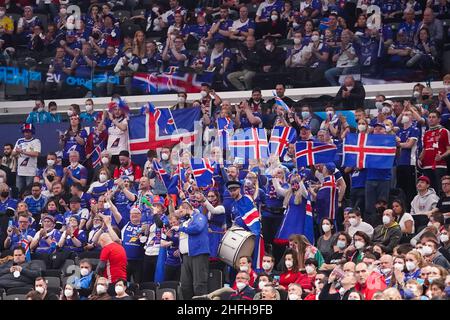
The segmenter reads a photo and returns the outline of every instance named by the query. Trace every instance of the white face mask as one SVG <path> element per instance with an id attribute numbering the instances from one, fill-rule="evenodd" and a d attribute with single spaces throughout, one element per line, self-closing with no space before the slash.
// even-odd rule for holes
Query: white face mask
<path id="1" fill-rule="evenodd" d="M 15 278 L 19 278 L 21 274 L 20 271 L 17 270 L 13 272 L 14 279 Z"/>
<path id="2" fill-rule="evenodd" d="M 203 46 L 200 46 L 198 49 L 199 52 L 203 54 L 204 53 L 208 50 L 205 49 L 207 48 Z"/>
<path id="3" fill-rule="evenodd" d="M 389 268 L 385 268 L 380 270 L 382 274 L 387 275 L 391 272 L 391 269 Z"/>
<path id="4" fill-rule="evenodd" d="M 414 98 L 416 98 L 420 97 L 420 92 L 418 91 L 414 91 L 413 94 Z"/>
<path id="5" fill-rule="evenodd" d="M 293 40 L 294 44 L 300 44 L 301 43 L 301 39 L 297 38 L 294 38 Z"/>
<path id="6" fill-rule="evenodd" d="M 288 269 L 293 267 L 293 262 L 290 260 L 286 260 L 285 263 L 285 265 Z"/>
<path id="7" fill-rule="evenodd" d="M 36 110 L 39 112 L 43 112 L 44 110 L 44 108 L 42 107 L 40 107 Z"/>
<path id="8" fill-rule="evenodd" d="M 243 266 L 240 266 L 240 271 L 244 272 L 248 272 L 248 268 L 249 269 L 247 265 Z"/>
<path id="9" fill-rule="evenodd" d="M 108 203 L 110 202 L 106 202 L 103 204 L 103 208 L 106 209 L 110 209 L 111 207 L 112 206 Z"/>
<path id="10" fill-rule="evenodd" d="M 392 127 L 390 126 L 386 126 L 386 132 L 390 132 L 392 129 Z"/>
<path id="11" fill-rule="evenodd" d="M 265 271 L 270 270 L 272 266 L 271 263 L 265 262 L 262 264 L 262 266 Z"/>
<path id="12" fill-rule="evenodd" d="M 364 242 L 360 241 L 356 241 L 355 244 L 355 248 L 359 250 L 363 248 L 364 248 L 365 244 Z"/>
<path id="13" fill-rule="evenodd" d="M 126 53 L 125 56 L 129 59 L 131 59 L 133 56 L 134 55 L 130 52 Z"/>
<path id="14" fill-rule="evenodd" d="M 64 295 L 69 298 L 71 298 L 73 295 L 73 290 L 67 289 L 64 290 Z"/>
<path id="15" fill-rule="evenodd" d="M 85 109 L 87 112 L 91 112 L 93 110 L 93 106 L 91 105 L 85 105 Z"/>
<path id="16" fill-rule="evenodd" d="M 433 250 L 433 249 L 428 246 L 423 246 L 422 251 L 424 256 L 428 256 L 432 254 Z"/>
<path id="17" fill-rule="evenodd" d="M 298 28 L 300 26 L 297 22 L 293 22 L 293 28 Z"/>
<path id="18" fill-rule="evenodd" d="M 416 266 L 416 264 L 415 263 L 411 261 L 407 261 L 406 264 L 406 268 L 408 271 L 412 271 L 415 270 Z"/>
<path id="19" fill-rule="evenodd" d="M 276 15 L 271 15 L 271 19 L 272 21 L 276 21 L 278 18 L 278 16 Z"/>
<path id="20" fill-rule="evenodd" d="M 358 124 L 358 129 L 361 133 L 362 132 L 366 131 L 367 127 L 366 125 L 360 124 L 359 126 Z"/>
<path id="21" fill-rule="evenodd" d="M 117 295 L 119 295 L 123 294 L 125 290 L 123 286 L 117 285 L 119 286 L 115 286 L 115 291 Z"/>
<path id="22" fill-rule="evenodd" d="M 383 106 L 382 109 L 382 113 L 386 114 L 390 113 L 390 108 L 385 106 Z"/>
<path id="23" fill-rule="evenodd" d="M 6 12 L 4 11 L 0 11 L 0 17 L 3 17 L 4 16 Z"/>
<path id="24" fill-rule="evenodd" d="M 89 269 L 85 268 L 80 268 L 80 274 L 83 276 L 87 276 L 89 273 Z"/>
<path id="25" fill-rule="evenodd" d="M 265 48 L 267 51 L 271 51 L 272 47 L 272 46 L 273 45 L 269 44 L 265 46 Z"/>
<path id="26" fill-rule="evenodd" d="M 73 111 L 72 110 L 68 110 L 67 113 L 67 114 L 70 118 L 73 114 Z"/>
<path id="27" fill-rule="evenodd" d="M 409 123 L 410 119 L 409 116 L 403 116 L 401 121 L 403 125 L 404 124 Z"/>
<path id="28" fill-rule="evenodd" d="M 36 291 L 40 294 L 43 294 L 45 290 L 44 287 L 36 287 L 35 290 Z"/>
<path id="29" fill-rule="evenodd" d="M 440 237 L 440 241 L 444 243 L 448 242 L 449 241 L 449 237 L 448 234 L 441 234 Z"/>
<path id="30" fill-rule="evenodd" d="M 346 246 L 346 242 L 341 240 L 338 240 L 336 244 L 336 246 L 340 249 L 344 249 Z"/>
<path id="31" fill-rule="evenodd" d="M 154 7 L 153 6 L 152 11 L 157 14 L 159 12 L 159 8 L 158 7 Z"/>
<path id="32" fill-rule="evenodd" d="M 354 227 L 354 225 L 355 227 L 357 223 L 357 219 L 355 218 L 349 218 L 350 225 Z"/>
<path id="33" fill-rule="evenodd" d="M 296 294 L 289 294 L 289 300 L 299 300 L 299 296 Z"/>
<path id="34" fill-rule="evenodd" d="M 312 41 L 315 42 L 319 41 L 320 37 L 319 39 L 319 36 L 315 35 L 314 34 L 311 38 Z"/>
<path id="35" fill-rule="evenodd" d="M 53 166 L 55 163 L 55 161 L 53 160 L 47 160 L 47 165 L 49 166 Z"/>
<path id="36" fill-rule="evenodd" d="M 108 176 L 105 174 L 100 174 L 99 177 L 99 182 L 103 183 L 104 182 L 108 180 Z"/>
<path id="37" fill-rule="evenodd" d="M 383 223 L 383 224 L 387 225 L 388 224 L 391 222 L 391 218 L 390 217 L 385 215 L 385 217 L 384 215 L 382 219 Z"/>
<path id="38" fill-rule="evenodd" d="M 376 104 L 375 105 L 377 109 L 382 109 L 383 107 L 383 106 L 382 102 L 378 101 L 374 103 Z"/>
<path id="39" fill-rule="evenodd" d="M 345 294 L 346 290 L 345 288 L 341 287 L 339 290 L 339 294 L 342 296 Z"/>
<path id="40" fill-rule="evenodd" d="M 205 98 L 208 94 L 206 91 L 202 90 L 200 93 L 203 98 Z"/>
<path id="41" fill-rule="evenodd" d="M 401 263 L 395 263 L 394 266 L 395 269 L 399 271 L 403 271 L 404 269 L 404 265 Z"/>
<path id="42" fill-rule="evenodd" d="M 97 285 L 96 289 L 97 293 L 98 294 L 100 295 L 106 293 L 106 291 L 107 291 L 105 286 L 103 285 Z"/>
<path id="43" fill-rule="evenodd" d="M 306 273 L 308 274 L 312 274 L 315 270 L 316 269 L 312 266 L 309 265 L 305 267 Z"/>
<path id="44" fill-rule="evenodd" d="M 351 86 L 350 87 L 346 87 L 348 91 L 350 91 L 354 88 Z"/>
<path id="45" fill-rule="evenodd" d="M 104 164 L 105 165 L 109 163 L 109 158 L 105 157 L 102 157 L 101 161 L 103 165 Z"/>
<path id="46" fill-rule="evenodd" d="M 169 159 L 169 155 L 166 153 L 162 153 L 161 155 L 161 159 L 165 161 L 167 161 Z"/>
<path id="47" fill-rule="evenodd" d="M 246 284 L 243 282 L 238 282 L 237 281 L 236 286 L 240 292 L 242 290 L 246 287 Z"/>
<path id="48" fill-rule="evenodd" d="M 326 112 L 329 117 L 332 117 L 334 114 L 334 112 L 332 111 L 328 111 Z"/>
<path id="49" fill-rule="evenodd" d="M 181 96 L 177 98 L 177 102 L 182 104 L 185 103 L 185 98 Z"/>
<path id="50" fill-rule="evenodd" d="M 267 284 L 267 282 L 263 281 L 264 282 L 259 282 L 258 286 L 261 291 Z"/>
<path id="51" fill-rule="evenodd" d="M 323 227 L 322 228 L 323 232 L 325 232 L 325 233 L 331 230 L 331 226 L 326 224 L 325 224 L 321 226 Z"/>

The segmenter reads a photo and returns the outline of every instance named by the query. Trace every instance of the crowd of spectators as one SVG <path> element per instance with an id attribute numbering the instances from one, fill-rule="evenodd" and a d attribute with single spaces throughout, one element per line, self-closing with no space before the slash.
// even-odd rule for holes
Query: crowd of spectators
<path id="1" fill-rule="evenodd" d="M 33 1 L 29 0 L 15 1 L 0 1 L 0 48 L 2 65 L 27 67 L 42 72 L 41 82 L 33 84 L 39 94 L 49 98 L 67 96 L 68 76 L 91 81 L 93 76 L 117 76 L 119 81 L 97 81 L 90 87 L 79 85 L 69 92 L 73 95 L 110 96 L 114 93 L 125 94 L 143 94 L 141 87 L 133 85 L 133 75 L 136 71 L 156 74 L 177 68 L 182 72 L 213 72 L 212 87 L 217 90 L 250 90 L 254 87 L 271 88 L 281 80 L 289 86 L 302 87 L 338 85 L 340 75 L 353 74 L 364 77 L 390 80 L 417 81 L 439 77 L 448 38 L 448 29 L 444 22 L 450 18 L 450 4 L 440 0 L 398 1 L 361 0 L 357 1 L 314 0 L 294 1 L 268 0 L 142 1 L 138 0 L 118 1 Z M 77 15 L 72 12 L 71 5 L 78 5 L 81 13 Z M 379 9 L 370 9 L 374 4 Z"/>
<path id="2" fill-rule="evenodd" d="M 382 95 L 377 95 L 375 115 L 361 106 L 364 101 L 364 87 L 350 76 L 346 78 L 335 99 L 336 104 L 346 98 L 353 103 L 355 123 L 351 124 L 331 103 L 325 106 L 326 119 L 318 119 L 309 105 L 300 105 L 285 94 L 285 85 L 276 84 L 276 96 L 287 104 L 289 111 L 278 105 L 275 98 L 264 101 L 260 89 L 254 88 L 248 100 L 233 106 L 207 85 L 203 86 L 202 100 L 189 101 L 189 95 L 181 92 L 173 109 L 199 107 L 203 112 L 198 120 L 210 134 L 204 135 L 205 157 L 214 162 L 214 176 L 210 187 L 199 187 L 190 168 L 191 153 L 176 146 L 149 150 L 146 164 L 132 162 L 128 148 L 129 107 L 118 95 L 113 96 L 106 110 L 96 110 L 93 99 L 87 99 L 84 112 L 77 104 L 70 107 L 68 129 L 60 134 L 60 144 L 52 147 L 53 153 L 41 154 L 41 141 L 33 136 L 44 118 L 57 122 L 56 103 L 49 103 L 50 112 L 45 111 L 45 101 L 40 98 L 22 126 L 23 138 L 5 145 L 0 168 L 0 237 L 1 255 L 0 288 L 6 291 L 5 296 L 21 293 L 32 299 L 91 299 L 151 299 L 155 292 L 158 299 L 221 299 L 308 300 L 445 299 L 449 295 L 450 275 L 449 205 L 450 189 L 449 154 L 450 74 L 443 77 L 444 89 L 437 93 L 422 84 L 414 85 L 411 97 L 388 100 Z M 291 127 L 297 132 L 297 141 L 316 141 L 337 145 L 336 161 L 303 168 L 296 168 L 295 144 L 290 144 L 284 156 L 271 155 L 268 160 L 243 163 L 226 155 L 220 147 L 210 143 L 210 136 L 217 136 L 221 120 L 226 119 L 230 130 L 237 132 L 249 128 Z M 265 254 L 258 269 L 254 257 L 242 257 L 235 267 L 225 266 L 218 254 L 219 242 L 228 229 L 239 220 L 236 208 L 245 201 L 260 213 L 261 230 L 265 243 Z M 370 169 L 342 167 L 342 144 L 347 133 L 396 135 L 397 151 L 393 168 L 387 169 Z M 176 195 L 169 191 L 154 164 L 155 160 L 173 179 L 183 172 L 183 181 Z M 306 205 L 310 199 L 314 220 L 314 237 L 308 240 L 305 227 Z M 94 169 L 90 152 L 101 143 L 107 146 L 101 155 L 101 164 Z M 43 165 L 38 165 L 38 158 L 45 160 Z"/>

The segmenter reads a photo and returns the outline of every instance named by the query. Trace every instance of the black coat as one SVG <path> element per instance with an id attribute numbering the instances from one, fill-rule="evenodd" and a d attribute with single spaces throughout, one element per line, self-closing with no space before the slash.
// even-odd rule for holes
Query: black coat
<path id="1" fill-rule="evenodd" d="M 0 267 L 0 288 L 6 288 L 25 287 L 30 286 L 30 288 L 34 286 L 35 279 L 41 275 L 40 267 L 31 261 L 32 262 L 26 262 L 21 265 L 22 269 L 19 278 L 14 278 L 13 273 L 10 272 L 10 269 L 13 265 L 13 261 L 9 261 Z"/>
<path id="2" fill-rule="evenodd" d="M 360 81 L 355 81 L 355 84 L 350 93 L 350 96 L 346 98 L 342 98 L 342 92 L 348 89 L 344 86 L 341 86 L 334 100 L 335 100 L 335 104 L 338 106 L 344 107 L 346 109 L 355 109 L 359 107 L 364 107 L 365 91 L 365 90 L 363 86 Z"/>

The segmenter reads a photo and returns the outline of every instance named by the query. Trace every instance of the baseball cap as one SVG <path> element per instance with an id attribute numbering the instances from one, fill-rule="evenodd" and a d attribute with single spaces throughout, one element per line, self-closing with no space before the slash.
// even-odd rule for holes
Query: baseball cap
<path id="1" fill-rule="evenodd" d="M 130 156 L 130 155 L 129 151 L 125 150 L 121 150 L 123 151 L 120 151 L 119 156 L 131 157 Z"/>
<path id="2" fill-rule="evenodd" d="M 385 124 L 383 123 L 376 123 L 374 126 L 374 127 L 379 126 L 385 128 L 386 128 Z"/>
<path id="3" fill-rule="evenodd" d="M 334 163 L 330 162 L 328 163 L 326 163 L 325 166 L 329 172 L 334 172 L 336 168 L 336 165 Z"/>
<path id="4" fill-rule="evenodd" d="M 47 219 L 53 221 L 51 222 L 55 222 L 55 218 L 54 217 L 50 215 L 46 215 L 43 219 L 42 217 L 42 221 Z"/>
<path id="5" fill-rule="evenodd" d="M 238 181 L 228 181 L 226 185 L 227 189 L 238 188 L 240 188 L 242 184 Z"/>
<path id="6" fill-rule="evenodd" d="M 381 103 L 383 104 L 387 104 L 391 106 L 393 106 L 394 102 L 391 100 L 386 100 Z"/>
<path id="7" fill-rule="evenodd" d="M 304 128 L 308 130 L 312 130 L 311 129 L 310 125 L 306 124 L 303 124 L 303 126 L 302 124 L 300 128 Z"/>
<path id="8" fill-rule="evenodd" d="M 430 179 L 426 176 L 423 175 L 419 177 L 418 180 L 419 181 L 424 181 L 428 183 L 426 184 L 431 184 L 431 183 Z"/>

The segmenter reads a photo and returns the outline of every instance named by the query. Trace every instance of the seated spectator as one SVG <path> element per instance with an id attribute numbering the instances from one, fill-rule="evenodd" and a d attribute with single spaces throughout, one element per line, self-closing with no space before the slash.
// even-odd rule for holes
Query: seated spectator
<path id="1" fill-rule="evenodd" d="M 389 47 L 387 51 L 388 57 L 389 55 L 388 61 L 388 65 L 392 67 L 399 67 L 403 66 L 406 67 L 406 64 L 410 58 L 413 48 L 414 42 L 410 43 L 408 40 L 406 31 L 404 29 L 400 29 L 397 33 L 396 37 L 396 41 L 393 42 Z"/>
<path id="2" fill-rule="evenodd" d="M 40 272 L 39 268 L 31 262 L 26 262 L 25 249 L 21 247 L 17 247 L 13 252 L 13 259 L 5 263 L 0 266 L 0 288 L 5 289 L 20 287 L 26 287 L 31 288 L 33 285 L 36 278 L 40 276 Z"/>
<path id="3" fill-rule="evenodd" d="M 56 251 L 57 244 L 61 237 L 61 233 L 55 229 L 55 218 L 50 215 L 46 215 L 42 220 L 42 229 L 36 233 L 30 245 L 31 250 L 34 250 L 35 253 L 44 254 L 50 254 Z"/>
<path id="4" fill-rule="evenodd" d="M 414 220 L 410 213 L 405 212 L 405 207 L 403 201 L 399 199 L 397 199 L 392 202 L 392 208 L 394 215 L 396 221 L 399 225 L 403 234 L 406 235 L 411 235 L 415 234 L 415 229 Z"/>
<path id="5" fill-rule="evenodd" d="M 246 40 L 249 36 L 253 36 L 255 33 L 255 24 L 253 20 L 248 18 L 248 7 L 242 6 L 239 10 L 239 19 L 235 20 L 230 28 L 230 34 L 229 39 L 237 41 L 242 42 Z"/>
<path id="6" fill-rule="evenodd" d="M 7 236 L 4 243 L 4 248 L 7 249 L 13 250 L 20 247 L 26 247 L 27 244 L 31 242 L 36 233 L 35 229 L 30 226 L 30 222 L 28 214 L 24 212 L 20 212 L 18 215 L 17 223 L 18 221 L 18 228 L 13 225 L 7 228 Z"/>
<path id="7" fill-rule="evenodd" d="M 283 49 L 276 47 L 276 41 L 273 37 L 269 36 L 264 39 L 264 47 L 259 53 L 261 60 L 260 65 L 262 65 L 262 72 L 265 73 L 274 72 L 278 72 L 282 66 L 284 59 Z"/>
<path id="8" fill-rule="evenodd" d="M 152 73 L 159 73 L 161 69 L 162 63 L 162 58 L 159 52 L 158 51 L 156 43 L 154 41 L 150 41 L 145 43 L 145 53 L 143 57 L 141 59 L 141 68 L 143 68 L 145 72 Z"/>
<path id="9" fill-rule="evenodd" d="M 255 281 L 257 277 L 257 276 L 256 272 L 252 269 L 252 261 L 250 257 L 241 257 L 239 260 L 239 271 L 244 272 L 246 272 L 249 276 L 248 284 L 250 287 L 254 287 Z M 233 290 L 237 288 L 237 283 L 235 282 L 233 286 Z"/>
<path id="10" fill-rule="evenodd" d="M 302 41 L 302 32 L 298 31 L 294 33 L 293 38 L 294 46 L 288 50 L 287 55 L 285 62 L 285 66 L 289 69 L 295 73 L 297 73 L 299 67 L 304 67 L 311 56 L 311 51 L 306 49 L 307 48 Z"/>
<path id="11" fill-rule="evenodd" d="M 286 38 L 287 32 L 287 26 L 286 21 L 280 18 L 280 13 L 276 10 L 272 10 L 270 14 L 270 20 L 259 24 L 257 30 L 257 38 L 264 38 L 271 37 L 277 39 L 282 39 Z"/>
<path id="12" fill-rule="evenodd" d="M 253 88 L 252 81 L 256 74 L 261 68 L 259 52 L 256 47 L 256 41 L 253 35 L 248 35 L 245 41 L 245 45 L 241 47 L 236 55 L 238 63 L 240 67 L 240 71 L 235 71 L 228 74 L 227 78 L 236 89 L 240 91 L 245 90 L 249 90 Z"/>
<path id="13" fill-rule="evenodd" d="M 65 251 L 72 252 L 82 252 L 84 246 L 87 239 L 86 234 L 84 230 L 80 229 L 80 218 L 76 215 L 72 215 L 69 219 L 69 223 L 62 234 L 60 239 L 58 243 L 58 247 Z"/>
<path id="14" fill-rule="evenodd" d="M 341 39 L 341 44 L 339 48 L 332 58 L 332 62 L 336 63 L 336 67 L 329 69 L 325 72 L 325 77 L 332 86 L 337 86 L 339 85 L 336 78 L 343 74 L 357 73 L 359 69 L 358 62 L 358 57 L 352 43 L 353 35 L 350 31 L 346 30 L 342 32 Z"/>
<path id="15" fill-rule="evenodd" d="M 386 286 L 383 276 L 379 273 L 375 271 L 371 271 L 368 267 L 366 263 L 362 262 L 356 265 L 355 274 L 357 282 L 355 286 L 355 290 L 364 296 L 366 300 L 372 300 L 373 295 L 380 290 L 385 290 Z M 353 300 L 351 297 L 353 293 L 350 293 L 348 300 Z"/>
<path id="16" fill-rule="evenodd" d="M 265 285 L 261 291 L 261 299 L 259 300 L 280 300 L 280 296 L 279 293 L 274 286 L 270 285 Z M 256 301 L 256 297 L 255 295 L 255 299 Z"/>
<path id="17" fill-rule="evenodd" d="M 418 67 L 423 70 L 432 68 L 435 64 L 435 60 L 438 56 L 438 52 L 435 44 L 430 37 L 430 31 L 426 28 L 421 28 L 418 34 L 418 38 L 416 42 L 415 47 L 412 51 L 411 55 L 412 57 L 406 63 L 407 67 Z"/>
<path id="18" fill-rule="evenodd" d="M 166 67 L 184 67 L 188 65 L 189 61 L 189 54 L 187 50 L 184 45 L 184 40 L 180 35 L 174 38 L 176 39 L 167 38 L 166 44 L 162 53 L 162 59 L 164 62 Z"/>
<path id="19" fill-rule="evenodd" d="M 161 300 L 176 300 L 174 295 L 172 291 L 167 291 L 163 292 L 162 297 L 161 295 Z"/>
<path id="20" fill-rule="evenodd" d="M 350 226 L 348 230 L 350 237 L 354 236 L 356 232 L 361 231 L 371 238 L 372 238 L 373 233 L 374 231 L 373 227 L 369 224 L 363 221 L 360 210 L 356 209 L 352 209 L 348 214 L 349 222 L 350 222 Z"/>
<path id="21" fill-rule="evenodd" d="M 70 284 L 66 284 L 63 289 L 62 293 L 61 294 L 60 300 L 74 300 L 72 301 L 80 300 L 79 293 L 78 295 L 78 290 L 73 286 Z"/>
<path id="22" fill-rule="evenodd" d="M 288 249 L 285 253 L 281 261 L 282 263 L 282 272 L 280 276 L 279 285 L 278 287 L 281 289 L 286 290 L 290 284 L 298 281 L 301 275 L 302 274 L 298 271 L 299 269 L 297 255 L 294 251 Z M 306 259 L 305 264 L 306 264 Z"/>
<path id="23" fill-rule="evenodd" d="M 253 298 L 255 294 L 255 290 L 249 285 L 250 277 L 248 273 L 244 271 L 240 271 L 236 276 L 236 285 L 237 289 L 235 293 L 232 293 L 228 296 L 230 297 L 226 300 L 253 300 Z"/>
<path id="24" fill-rule="evenodd" d="M 104 72 L 105 77 L 113 76 L 114 72 L 113 71 L 118 62 L 120 57 L 116 54 L 114 46 L 108 46 L 105 51 L 105 53 L 99 56 L 98 61 L 97 68 L 100 72 Z M 97 83 L 96 84 L 95 89 L 98 94 L 102 96 L 106 96 L 106 95 L 110 96 L 113 92 L 114 84 L 109 81 L 102 81 Z"/>
<path id="25" fill-rule="evenodd" d="M 432 8 L 428 7 L 424 10 L 423 14 L 423 18 L 421 22 L 419 23 L 418 30 L 420 30 L 423 28 L 427 28 L 429 31 L 429 36 L 428 40 L 433 42 L 437 45 L 441 45 L 442 42 L 444 38 L 442 21 L 436 18 Z"/>
<path id="26" fill-rule="evenodd" d="M 231 69 L 231 63 L 230 65 L 231 58 L 231 54 L 230 50 L 224 47 L 224 42 L 220 40 L 215 42 L 210 55 L 206 59 L 204 65 L 206 71 L 214 72 L 214 77 L 213 82 L 219 82 L 223 83 L 223 81 L 227 76 Z"/>
<path id="27" fill-rule="evenodd" d="M 288 287 L 288 300 L 302 300 L 302 297 L 303 293 L 301 285 L 297 283 L 290 283 Z"/>
<path id="28" fill-rule="evenodd" d="M 114 68 L 114 72 L 118 75 L 126 86 L 128 94 L 132 94 L 132 89 L 131 82 L 132 84 L 133 73 L 137 71 L 140 63 L 140 59 L 133 54 L 133 50 L 131 46 L 124 47 L 123 55 L 118 61 Z"/>
<path id="29" fill-rule="evenodd" d="M 119 154 L 119 158 L 120 166 L 115 168 L 114 173 L 113 175 L 114 179 L 118 179 L 120 177 L 127 176 L 133 181 L 138 183 L 142 176 L 142 171 L 139 165 L 136 164 L 130 160 L 130 155 L 129 151 L 125 150 L 122 150 Z"/>
<path id="30" fill-rule="evenodd" d="M 101 277 L 98 277 L 94 284 L 94 287 L 90 296 L 89 294 L 88 300 L 111 300 L 112 298 L 108 293 L 108 288 L 109 282 L 107 278 L 103 277 L 99 276 Z"/>
<path id="31" fill-rule="evenodd" d="M 45 278 L 41 277 L 37 277 L 35 280 L 35 291 L 39 292 L 42 300 L 58 300 L 58 298 L 56 294 L 48 292 L 48 287 Z"/>
<path id="32" fill-rule="evenodd" d="M 181 12 L 176 11 L 174 15 L 174 20 L 172 24 L 168 27 L 167 32 L 167 38 L 173 40 L 178 36 L 182 36 L 182 31 L 186 26 L 184 20 L 184 18 Z"/>
<path id="33" fill-rule="evenodd" d="M 364 87 L 360 81 L 355 81 L 352 75 L 345 76 L 344 83 L 341 87 L 336 95 L 335 100 L 336 105 L 341 105 L 339 106 L 344 107 L 347 109 L 355 109 L 359 107 L 364 107 L 365 91 Z"/>
<path id="34" fill-rule="evenodd" d="M 115 282 L 114 286 L 116 295 L 112 297 L 112 300 L 134 300 L 132 296 L 130 296 L 126 293 L 127 285 L 127 281 L 123 279 L 119 279 Z"/>
<path id="35" fill-rule="evenodd" d="M 296 281 L 294 282 L 300 284 L 304 292 L 308 293 L 309 295 L 313 289 L 313 284 L 314 284 L 317 273 L 318 264 L 316 260 L 312 258 L 310 258 L 305 261 L 305 269 L 306 273 L 300 273 Z"/>
<path id="36" fill-rule="evenodd" d="M 438 265 L 446 269 L 450 269 L 450 264 L 448 260 L 446 259 L 444 255 L 438 251 L 438 247 L 439 245 L 437 240 L 435 239 L 431 239 L 428 241 L 426 241 L 422 248 L 425 261 L 431 263 Z"/>
<path id="37" fill-rule="evenodd" d="M 402 13 L 401 9 L 401 5 L 399 2 L 392 0 L 387 0 L 382 3 L 381 8 L 381 12 L 382 16 L 385 20 L 388 19 L 392 19 L 400 17 L 401 13 Z"/>
<path id="38" fill-rule="evenodd" d="M 210 42 L 214 42 L 218 40 L 223 40 L 224 42 L 228 42 L 230 35 L 230 31 L 229 31 L 233 24 L 233 20 L 229 19 L 229 9 L 226 5 L 221 5 L 219 13 L 219 20 L 212 24 L 211 28 L 208 32 L 208 36 L 206 41 Z"/>
<path id="39" fill-rule="evenodd" d="M 73 287 L 77 289 L 77 292 L 79 296 L 80 300 L 86 300 L 92 292 L 94 287 L 94 273 L 92 269 L 92 265 L 88 259 L 82 259 L 79 264 L 80 268 L 80 276 L 75 276 L 70 283 Z"/>
<path id="40" fill-rule="evenodd" d="M 379 243 L 385 246 L 388 253 L 391 253 L 393 249 L 399 242 L 402 236 L 401 231 L 399 224 L 395 221 L 394 216 L 393 210 L 388 209 L 383 212 L 383 225 L 379 225 L 374 229 L 374 233 L 372 237 L 373 243 Z"/>
<path id="41" fill-rule="evenodd" d="M 18 37 L 16 41 L 19 44 L 27 44 L 33 31 L 35 25 L 41 25 L 41 22 L 38 17 L 34 14 L 32 6 L 25 6 L 23 9 L 23 16 L 18 20 L 16 33 Z"/>

